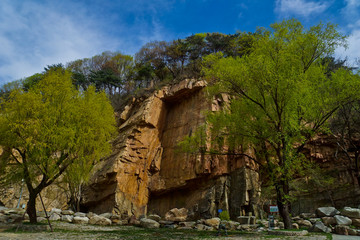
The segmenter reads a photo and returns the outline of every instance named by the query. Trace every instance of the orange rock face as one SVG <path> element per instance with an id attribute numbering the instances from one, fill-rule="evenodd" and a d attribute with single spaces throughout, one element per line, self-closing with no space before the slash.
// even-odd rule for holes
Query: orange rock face
<path id="1" fill-rule="evenodd" d="M 205 120 L 204 111 L 218 109 L 219 102 L 226 101 L 226 97 L 212 101 L 207 98 L 204 89 L 206 83 L 202 81 L 186 80 L 172 87 L 165 87 L 143 101 L 135 100 L 120 114 L 121 125 L 119 129 L 119 137 L 115 140 L 113 154 L 96 166 L 91 183 L 85 191 L 83 198 L 83 204 L 88 210 L 96 212 L 115 212 L 119 214 L 139 216 L 151 212 L 163 215 L 169 210 L 176 207 L 185 207 L 192 210 L 194 214 L 216 215 L 217 208 L 229 209 L 230 189 L 230 173 L 251 165 L 242 158 L 211 157 L 207 156 L 194 156 L 177 151 L 177 145 L 184 137 L 192 134 Z M 255 188 L 251 197 L 256 197 L 259 191 L 258 186 L 248 186 L 244 183 L 242 192 Z M 259 177 L 255 173 L 254 178 Z"/>

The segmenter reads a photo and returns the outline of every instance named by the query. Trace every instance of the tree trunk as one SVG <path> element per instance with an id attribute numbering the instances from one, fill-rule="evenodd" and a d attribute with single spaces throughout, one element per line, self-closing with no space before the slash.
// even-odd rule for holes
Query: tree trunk
<path id="1" fill-rule="evenodd" d="M 35 193 L 30 193 L 29 195 L 29 199 L 27 205 L 27 209 L 26 211 L 29 216 L 30 223 L 37 223 L 36 206 L 36 198 L 37 194 Z"/>
<path id="2" fill-rule="evenodd" d="M 286 183 L 281 184 L 283 185 L 278 185 L 276 186 L 277 200 L 277 204 L 279 209 L 279 213 L 283 220 L 285 229 L 291 229 L 292 227 L 290 215 L 289 211 L 290 209 L 290 205 L 288 201 L 286 200 L 285 195 L 287 195 L 289 194 L 288 187 Z"/>

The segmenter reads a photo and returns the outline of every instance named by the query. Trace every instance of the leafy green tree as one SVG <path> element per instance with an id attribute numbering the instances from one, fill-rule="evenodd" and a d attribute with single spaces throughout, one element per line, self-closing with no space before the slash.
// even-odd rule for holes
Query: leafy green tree
<path id="1" fill-rule="evenodd" d="M 81 92 L 75 90 L 72 84 L 71 75 L 68 71 L 54 69 L 48 71 L 39 82 L 27 91 L 18 89 L 11 92 L 9 98 L 1 103 L 0 122 L 0 145 L 4 150 L 0 163 L 0 183 L 24 179 L 29 193 L 29 200 L 27 206 L 27 211 L 31 223 L 36 223 L 36 199 L 43 189 L 50 185 L 62 175 L 69 167 L 84 166 L 97 160 L 109 153 L 112 147 L 109 142 L 115 131 L 115 122 L 113 110 L 104 92 L 96 93 L 93 87 Z"/>
<path id="2" fill-rule="evenodd" d="M 296 20 L 289 20 L 271 25 L 271 29 L 264 31 L 258 35 L 249 54 L 242 57 L 230 57 L 224 58 L 222 54 L 209 55 L 205 58 L 203 70 L 207 79 L 212 86 L 208 90 L 215 95 L 224 93 L 231 96 L 232 101 L 222 111 L 209 114 L 207 121 L 213 141 L 212 149 L 206 149 L 212 153 L 237 152 L 251 149 L 255 156 L 248 156 L 258 163 L 275 189 L 280 213 L 286 228 L 291 228 L 291 220 L 289 215 L 290 201 L 290 190 L 289 183 L 295 176 L 299 176 L 306 165 L 306 160 L 301 152 L 305 144 L 316 134 L 326 130 L 326 125 L 329 119 L 338 109 L 341 105 L 354 99 L 357 95 L 356 90 L 360 85 L 359 79 L 351 71 L 340 69 L 334 72 L 328 77 L 326 73 L 326 68 L 322 63 L 322 58 L 332 54 L 337 46 L 345 45 L 345 37 L 336 31 L 336 26 L 329 24 L 320 24 L 306 29 Z M 184 142 L 191 142 L 191 137 Z"/>

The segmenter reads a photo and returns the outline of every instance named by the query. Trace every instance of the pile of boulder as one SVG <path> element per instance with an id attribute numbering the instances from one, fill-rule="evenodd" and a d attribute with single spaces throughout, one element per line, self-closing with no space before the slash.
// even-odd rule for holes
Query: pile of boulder
<path id="1" fill-rule="evenodd" d="M 77 224 L 108 225 L 135 225 L 147 228 L 191 229 L 195 229 L 205 231 L 214 231 L 220 228 L 228 230 L 253 231 L 261 232 L 269 230 L 269 221 L 265 220 L 258 220 L 253 216 L 239 216 L 236 221 L 226 220 L 222 220 L 216 217 L 208 219 L 189 220 L 188 210 L 184 208 L 179 209 L 175 208 L 167 212 L 164 217 L 154 214 L 143 216 L 138 219 L 134 216 L 130 217 L 107 213 L 99 214 L 91 213 L 74 212 L 70 210 L 52 209 L 47 215 L 50 221 L 60 221 Z M 333 207 L 320 207 L 313 213 L 303 213 L 298 216 L 292 218 L 292 227 L 296 229 L 306 229 L 312 232 L 320 232 L 333 233 L 345 235 L 360 235 L 360 209 L 356 208 L 346 207 L 340 211 Z M 24 220 L 28 220 L 28 216 L 23 209 L 16 209 L 0 207 L 0 224 L 13 224 L 20 223 Z M 273 229 L 284 229 L 284 223 L 275 219 Z M 38 222 L 42 222 L 47 221 L 45 212 L 38 212 Z"/>

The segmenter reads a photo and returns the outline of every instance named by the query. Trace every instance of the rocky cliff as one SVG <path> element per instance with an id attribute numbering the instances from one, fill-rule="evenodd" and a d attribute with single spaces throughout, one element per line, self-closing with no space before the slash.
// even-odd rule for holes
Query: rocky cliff
<path id="1" fill-rule="evenodd" d="M 165 87 L 155 92 L 149 97 L 145 99 L 134 99 L 120 115 L 119 137 L 114 141 L 114 150 L 112 155 L 96 166 L 96 170 L 88 187 L 84 192 L 83 205 L 87 210 L 97 212 L 115 212 L 119 214 L 137 216 L 148 213 L 156 213 L 162 215 L 171 208 L 178 207 L 185 207 L 191 210 L 192 216 L 215 216 L 218 209 L 230 210 L 235 216 L 247 211 L 253 211 L 253 204 L 259 196 L 258 175 L 254 170 L 254 164 L 244 157 L 204 156 L 194 156 L 177 151 L 177 143 L 194 131 L 199 126 L 204 123 L 204 111 L 208 110 L 213 111 L 217 110 L 223 101 L 227 101 L 226 96 L 211 101 L 206 96 L 204 88 L 206 83 L 202 81 L 186 80 L 176 85 Z"/>

